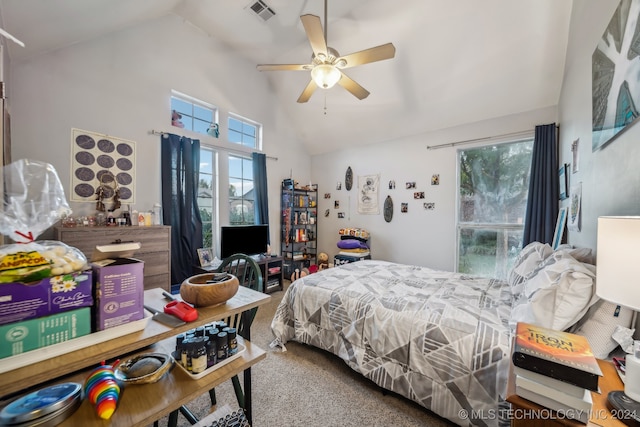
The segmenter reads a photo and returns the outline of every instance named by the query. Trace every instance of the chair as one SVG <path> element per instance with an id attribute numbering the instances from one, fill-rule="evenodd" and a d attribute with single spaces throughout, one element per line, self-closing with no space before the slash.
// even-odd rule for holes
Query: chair
<path id="1" fill-rule="evenodd" d="M 223 260 L 220 266 L 216 269 L 216 272 L 225 272 L 233 275 L 237 277 L 241 286 L 244 286 L 259 292 L 264 292 L 263 276 L 260 268 L 254 259 L 247 255 L 243 254 L 235 254 Z M 238 334 L 246 340 L 250 340 L 250 328 L 257 312 L 258 307 L 237 314 L 224 320 L 231 327 L 236 328 Z M 244 393 L 240 384 L 239 377 L 236 375 L 231 378 L 233 386 L 239 406 L 246 411 L 246 402 Z M 183 406 L 178 409 L 188 421 L 193 425 L 199 422 L 187 407 Z M 177 420 L 178 410 L 172 412 L 169 416 L 168 426 L 173 427 L 177 425 Z M 211 389 L 209 392 L 212 406 L 216 404 L 216 400 L 215 389 Z M 244 371 L 245 381 L 250 380 L 250 368 Z M 251 413 L 246 413 L 247 418 L 251 424 Z"/>

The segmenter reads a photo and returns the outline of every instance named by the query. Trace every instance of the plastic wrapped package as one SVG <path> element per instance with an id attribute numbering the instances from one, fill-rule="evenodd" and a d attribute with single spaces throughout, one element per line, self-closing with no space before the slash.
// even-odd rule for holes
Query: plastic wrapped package
<path id="1" fill-rule="evenodd" d="M 3 208 L 0 212 L 0 233 L 10 238 L 17 243 L 24 243 L 33 241 L 46 230 L 63 217 L 71 214 L 71 210 L 67 202 L 64 191 L 54 167 L 44 162 L 26 159 L 22 159 L 3 167 L 4 193 Z"/>
<path id="2" fill-rule="evenodd" d="M 14 240 L 15 244 L 0 246 L 0 283 L 20 282 L 26 283 L 52 276 L 65 274 L 81 270 L 87 267 L 87 259 L 79 250 L 57 241 L 36 241 L 37 237 L 63 217 L 71 213 L 60 180 L 53 166 L 44 162 L 23 159 L 12 163 L 2 168 L 5 192 L 3 202 L 3 208 L 0 212 L 0 233 Z"/>

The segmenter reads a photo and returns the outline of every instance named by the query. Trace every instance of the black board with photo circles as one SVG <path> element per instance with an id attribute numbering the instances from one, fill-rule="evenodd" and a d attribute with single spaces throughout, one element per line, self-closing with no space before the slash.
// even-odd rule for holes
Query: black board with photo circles
<path id="1" fill-rule="evenodd" d="M 136 155 L 135 142 L 112 136 L 84 130 L 73 128 L 71 138 L 71 163 L 72 167 L 70 193 L 70 200 L 76 202 L 96 202 L 96 190 L 102 184 L 105 191 L 104 198 L 105 202 L 112 200 L 115 190 L 118 189 L 120 200 L 124 203 L 131 204 L 135 202 L 135 175 Z"/>

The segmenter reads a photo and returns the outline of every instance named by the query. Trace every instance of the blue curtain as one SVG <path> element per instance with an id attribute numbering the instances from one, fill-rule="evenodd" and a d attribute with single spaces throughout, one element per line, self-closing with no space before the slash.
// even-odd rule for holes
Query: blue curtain
<path id="1" fill-rule="evenodd" d="M 255 215 L 255 224 L 264 224 L 269 225 L 268 208 L 268 190 L 266 164 L 266 154 L 253 152 L 252 157 L 255 201 L 254 209 Z M 270 238 L 268 234 L 268 243 L 270 243 Z"/>
<path id="2" fill-rule="evenodd" d="M 535 241 L 552 244 L 559 207 L 559 186 L 558 133 L 556 123 L 536 126 L 531 168 L 527 206 L 524 225 L 523 242 L 523 247 L 530 243 Z"/>
<path id="3" fill-rule="evenodd" d="M 192 269 L 194 265 L 199 265 L 197 249 L 202 247 L 203 242 L 202 229 L 202 222 L 197 203 L 197 197 L 199 177 L 200 149 L 199 141 L 171 134 L 161 136 L 161 171 L 163 214 L 164 225 L 171 225 L 171 276 L 172 284 L 180 284 L 187 278 L 193 275 Z"/>

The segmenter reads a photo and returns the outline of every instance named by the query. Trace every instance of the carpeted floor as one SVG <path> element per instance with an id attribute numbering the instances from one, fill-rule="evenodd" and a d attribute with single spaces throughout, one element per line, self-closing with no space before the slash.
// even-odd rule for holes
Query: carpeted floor
<path id="1" fill-rule="evenodd" d="M 260 307 L 252 326 L 252 343 L 267 351 L 267 358 L 255 365 L 252 369 L 253 427 L 285 427 L 306 426 L 313 427 L 342 426 L 449 426 L 453 424 L 437 416 L 411 401 L 395 394 L 383 394 L 382 389 L 347 366 L 343 361 L 332 354 L 309 346 L 293 342 L 286 343 L 287 352 L 268 347 L 273 338 L 270 326 L 271 320 L 285 291 L 271 293 L 272 299 L 269 304 Z M 203 389 L 203 395 L 189 404 L 189 409 L 200 418 L 204 417 L 216 408 L 211 408 L 208 393 Z M 237 402 L 230 382 L 216 388 L 218 405 L 228 404 L 236 410 Z M 184 417 L 179 415 L 178 426 L 190 426 Z M 158 425 L 166 426 L 168 420 L 162 419 Z"/>

